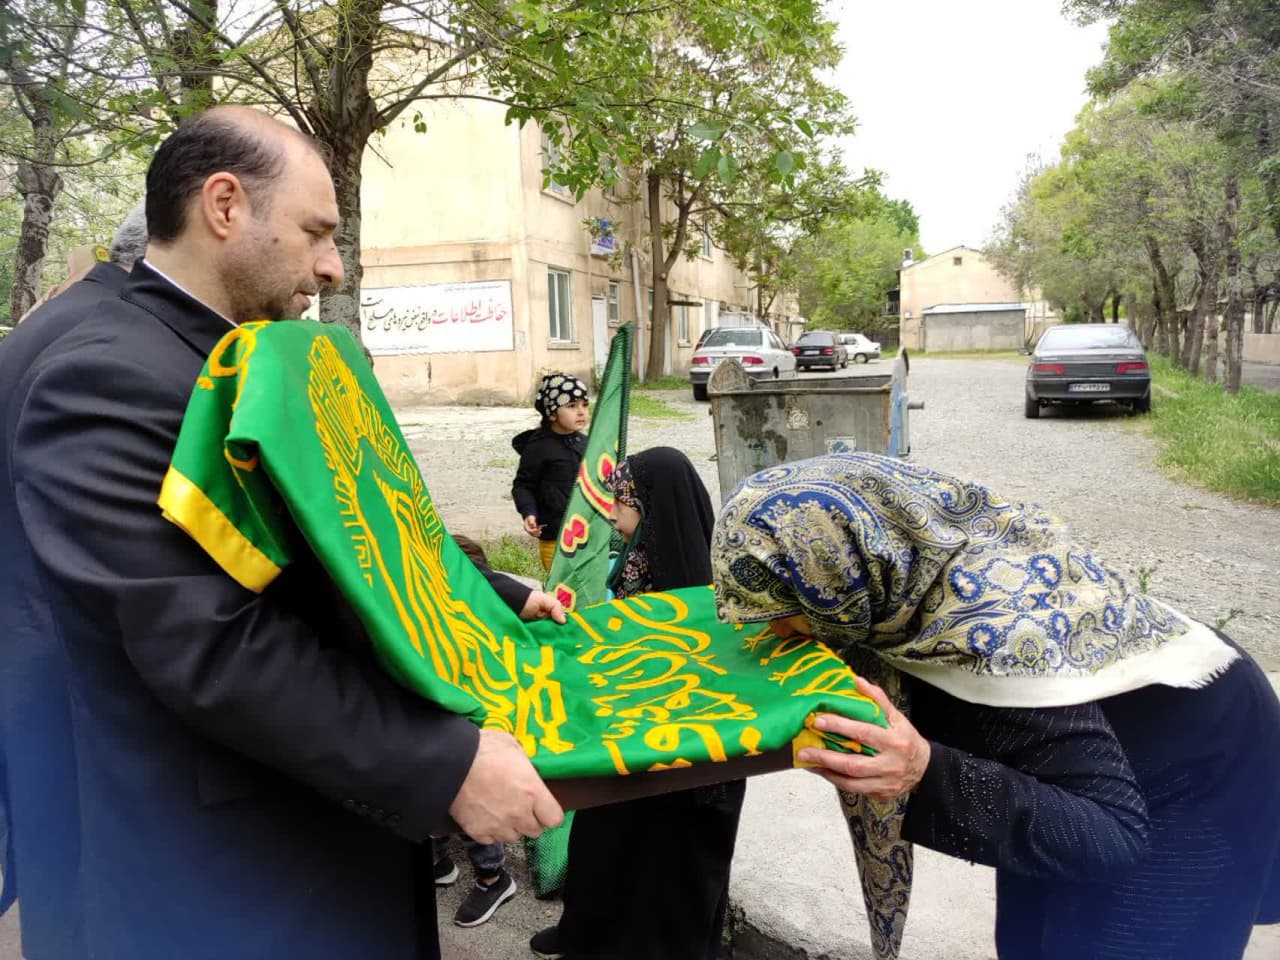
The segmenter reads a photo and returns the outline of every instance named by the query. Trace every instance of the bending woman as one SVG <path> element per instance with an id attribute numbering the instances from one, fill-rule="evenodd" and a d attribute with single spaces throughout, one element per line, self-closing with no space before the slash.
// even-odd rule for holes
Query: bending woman
<path id="1" fill-rule="evenodd" d="M 816 458 L 767 470 L 746 480 L 726 504 L 713 536 L 712 550 L 719 614 L 727 622 L 774 620 L 776 632 L 822 638 L 866 678 L 863 689 L 887 710 L 888 731 L 829 715 L 819 723 L 876 749 L 875 757 L 809 749 L 800 755 L 839 789 L 854 841 L 878 958 L 897 956 L 911 880 L 910 842 L 997 868 L 997 949 L 1001 958 L 1122 958 L 1126 960 L 1224 960 L 1241 957 L 1255 923 L 1280 921 L 1280 702 L 1257 664 L 1229 639 L 1134 590 L 1039 507 L 1006 501 L 984 487 L 886 457 L 852 454 Z"/>

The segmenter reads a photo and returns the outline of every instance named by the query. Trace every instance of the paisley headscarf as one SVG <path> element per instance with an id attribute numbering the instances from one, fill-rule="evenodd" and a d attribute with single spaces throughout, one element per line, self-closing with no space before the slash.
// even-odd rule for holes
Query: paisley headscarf
<path id="1" fill-rule="evenodd" d="M 1213 631 L 1131 588 L 1123 577 L 1072 539 L 1066 525 L 1037 506 L 1006 501 L 986 488 L 892 458 L 858 453 L 820 457 L 767 469 L 745 480 L 728 499 L 713 533 L 712 558 L 719 616 L 727 622 L 750 622 L 804 613 L 818 636 L 907 710 L 899 670 L 966 701 L 1000 707 L 1044 707 L 1083 703 L 1157 683 L 1188 687 L 1206 685 L 1239 655 Z M 900 834 L 906 799 L 885 806 L 842 794 L 857 852 L 877 957 L 896 957 L 910 891 L 912 857 Z"/>

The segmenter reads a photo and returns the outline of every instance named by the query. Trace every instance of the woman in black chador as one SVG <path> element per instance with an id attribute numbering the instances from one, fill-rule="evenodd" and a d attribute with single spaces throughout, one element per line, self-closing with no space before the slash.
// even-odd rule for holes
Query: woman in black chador
<path id="1" fill-rule="evenodd" d="M 533 936 L 530 946 L 538 956 L 582 960 L 715 960 L 727 905 L 730 863 L 746 784 L 736 781 L 578 811 L 571 829 L 561 922 Z M 615 498 L 612 520 L 628 546 L 611 574 L 610 587 L 617 598 L 711 583 L 709 546 L 714 517 L 708 492 L 687 457 L 677 450 L 659 446 L 624 459 L 608 481 Z"/>

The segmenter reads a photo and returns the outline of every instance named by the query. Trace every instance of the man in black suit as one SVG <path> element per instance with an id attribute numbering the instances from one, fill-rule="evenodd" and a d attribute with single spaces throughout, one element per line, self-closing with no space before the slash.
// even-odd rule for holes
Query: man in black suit
<path id="1" fill-rule="evenodd" d="M 260 595 L 243 590 L 179 529 L 164 521 L 155 502 L 192 385 L 209 350 L 236 322 L 299 316 L 322 285 L 339 281 L 344 270 L 333 240 L 338 214 L 332 182 L 317 148 L 298 133 L 258 112 L 224 106 L 185 123 L 158 151 L 147 176 L 148 257 L 136 266 L 117 297 L 104 299 L 0 388 L 0 552 L 15 563 L 0 581 L 0 640 L 11 648 L 0 663 L 0 705 L 11 844 L 5 872 L 21 898 L 25 953 L 40 960 L 337 957 L 406 960 L 438 956 L 429 850 L 420 844 L 447 815 L 479 841 L 512 840 L 561 822 L 562 812 L 512 737 L 475 726 L 398 687 L 381 669 L 358 624 L 312 557 L 299 560 Z M 527 617 L 564 616 L 552 598 L 490 575 L 505 600 Z"/>

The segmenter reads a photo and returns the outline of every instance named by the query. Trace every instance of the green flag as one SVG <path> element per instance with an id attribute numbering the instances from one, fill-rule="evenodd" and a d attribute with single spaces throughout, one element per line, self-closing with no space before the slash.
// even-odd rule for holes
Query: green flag
<path id="1" fill-rule="evenodd" d="M 594 407 L 586 449 L 557 540 L 557 549 L 547 580 L 547 588 L 569 610 L 604 600 L 614 531 L 609 519 L 613 496 L 604 483 L 625 454 L 631 362 L 631 324 L 619 328 L 611 344 Z M 563 887 L 568 867 L 568 845 L 574 814 L 570 811 L 562 824 L 524 842 L 536 896 L 547 897 Z"/>
<path id="2" fill-rule="evenodd" d="M 853 673 L 821 643 L 778 639 L 764 624 L 744 627 L 718 623 L 710 587 L 644 595 L 575 610 L 568 624 L 520 621 L 446 533 L 413 459 L 358 343 L 346 329 L 304 321 L 245 324 L 228 334 L 212 352 L 195 386 L 159 501 L 167 517 L 192 535 L 231 576 L 252 591 L 265 591 L 281 569 L 306 550 L 314 553 L 361 620 L 385 668 L 406 687 L 482 725 L 512 733 L 545 778 L 618 775 L 753 755 L 822 737 L 810 724 L 815 711 L 830 711 L 883 724 L 878 708 L 856 691 Z"/>
<path id="3" fill-rule="evenodd" d="M 618 330 L 611 344 L 592 418 L 586 449 L 557 540 L 557 550 L 547 579 L 548 589 L 569 610 L 605 600 L 613 528 L 609 518 L 614 498 L 606 486 L 607 478 L 625 455 L 631 364 L 631 326 L 629 322 Z"/>

